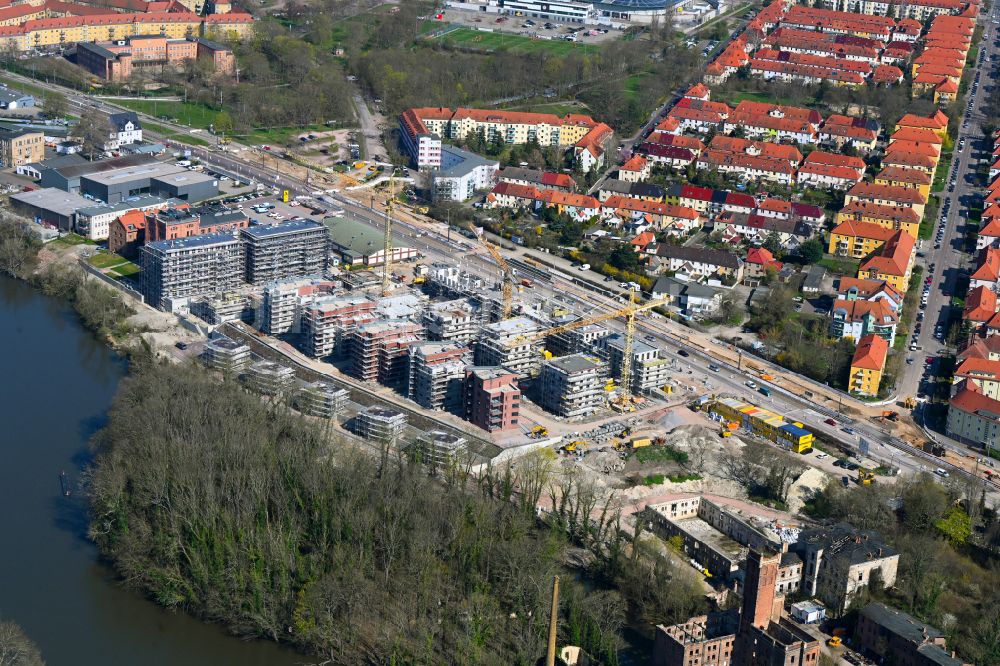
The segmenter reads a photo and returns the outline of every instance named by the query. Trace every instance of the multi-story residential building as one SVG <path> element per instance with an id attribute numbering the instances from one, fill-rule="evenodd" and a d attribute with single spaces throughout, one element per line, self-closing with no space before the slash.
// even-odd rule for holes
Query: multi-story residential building
<path id="1" fill-rule="evenodd" d="M 904 666 L 972 666 L 968 663 L 947 650 L 945 636 L 941 631 L 907 614 L 878 602 L 872 602 L 859 611 L 854 634 L 856 644 L 860 651 L 879 658 L 883 662 L 890 662 Z"/>
<path id="2" fill-rule="evenodd" d="M 848 219 L 837 225 L 830 233 L 827 253 L 839 256 L 847 256 L 859 259 L 867 257 L 881 248 L 897 233 L 878 224 L 860 222 Z"/>
<path id="3" fill-rule="evenodd" d="M 427 332 L 428 340 L 469 343 L 477 336 L 479 327 L 479 319 L 474 315 L 466 300 L 458 300 L 431 304 L 424 312 L 422 316 L 422 322 Z"/>
<path id="4" fill-rule="evenodd" d="M 952 380 L 953 388 L 957 390 L 959 386 L 963 385 L 967 388 L 974 386 L 979 393 L 994 400 L 1000 401 L 1000 361 L 992 360 L 988 358 L 969 357 L 962 360 L 956 369 Z"/>
<path id="5" fill-rule="evenodd" d="M 141 276 L 141 290 L 146 302 L 154 307 L 172 311 L 184 305 L 192 297 L 224 293 L 238 289 L 243 281 L 243 244 L 234 236 L 227 234 L 197 236 L 183 239 L 150 243 L 143 246 L 140 254 Z"/>
<path id="6" fill-rule="evenodd" d="M 862 261 L 858 271 L 858 278 L 884 281 L 894 287 L 897 291 L 904 292 L 908 289 L 914 260 L 916 239 L 905 231 L 897 231 L 882 247 L 877 255 Z"/>
<path id="7" fill-rule="evenodd" d="M 485 159 L 474 154 L 451 146 L 443 146 L 442 151 L 442 164 L 433 174 L 433 184 L 436 197 L 443 200 L 462 202 L 470 198 L 477 192 L 490 189 L 495 185 L 499 166 L 499 161 Z"/>
<path id="8" fill-rule="evenodd" d="M 414 443 L 410 451 L 423 464 L 435 473 L 446 469 L 460 459 L 466 452 L 468 448 L 467 440 L 461 436 L 440 430 L 431 430 L 421 435 Z"/>
<path id="9" fill-rule="evenodd" d="M 850 300 L 838 298 L 834 303 L 831 310 L 830 336 L 841 338 L 849 337 L 858 340 L 871 333 L 882 337 L 891 344 L 895 336 L 898 316 L 895 310 L 884 300 L 867 301 L 863 300 Z"/>
<path id="10" fill-rule="evenodd" d="M 863 300 L 868 301 L 885 300 L 892 311 L 897 313 L 901 311 L 905 295 L 883 281 L 844 277 L 840 279 L 836 287 L 839 299 L 850 301 Z"/>
<path id="11" fill-rule="evenodd" d="M 105 150 L 116 150 L 122 146 L 129 145 L 142 142 L 142 127 L 137 114 L 130 111 L 110 114 L 108 118 L 109 128 L 109 139 L 105 144 Z"/>
<path id="12" fill-rule="evenodd" d="M 671 361 L 660 357 L 658 349 L 640 340 L 634 340 L 632 350 L 632 366 L 631 389 L 637 393 L 647 393 L 664 387 L 671 384 L 674 372 Z M 597 351 L 608 359 L 610 376 L 620 380 L 624 353 L 624 338 L 622 334 L 615 333 L 609 335 L 605 334 L 597 343 Z"/>
<path id="13" fill-rule="evenodd" d="M 873 183 L 861 182 L 850 189 L 845 198 L 845 206 L 858 201 L 866 202 L 888 206 L 911 207 L 918 216 L 923 215 L 927 199 L 919 191 L 911 188 L 881 185 L 877 185 Z"/>
<path id="14" fill-rule="evenodd" d="M 303 307 L 320 297 L 329 296 L 341 286 L 340 282 L 327 280 L 316 275 L 302 278 L 279 279 L 264 286 L 261 313 L 261 330 L 273 336 L 301 332 L 301 320 Z"/>
<path id="15" fill-rule="evenodd" d="M 863 152 L 868 152 L 875 148 L 880 127 L 877 121 L 842 115 L 834 114 L 827 117 L 819 131 L 818 137 L 820 142 L 834 146 L 840 149 L 846 146 L 851 146 Z"/>
<path id="16" fill-rule="evenodd" d="M 540 403 L 543 408 L 562 417 L 571 418 L 589 415 L 601 407 L 604 401 L 604 387 L 607 377 L 607 364 L 595 357 L 582 354 L 571 355 L 547 360 L 542 364 L 540 379 Z"/>
<path id="17" fill-rule="evenodd" d="M 364 381 L 377 382 L 405 393 L 408 384 L 409 368 L 408 348 L 413 343 L 420 342 L 425 334 L 421 325 L 403 320 L 377 320 L 372 322 L 359 325 L 351 334 L 351 374 Z"/>
<path id="18" fill-rule="evenodd" d="M 699 156 L 696 163 L 699 169 L 710 169 L 729 174 L 742 179 L 752 181 L 762 180 L 787 185 L 794 183 L 796 169 L 803 159 L 801 154 L 795 146 L 743 139 L 729 136 L 717 135 L 711 141 L 706 149 Z"/>
<path id="19" fill-rule="evenodd" d="M 1000 249 L 986 248 L 980 252 L 976 267 L 970 277 L 969 288 L 972 289 L 982 286 L 986 287 L 995 291 L 1000 291 Z"/>
<path id="20" fill-rule="evenodd" d="M 850 364 L 848 388 L 849 392 L 867 396 L 874 397 L 878 395 L 885 367 L 889 344 L 886 339 L 873 333 L 869 333 L 859 340 Z"/>
<path id="21" fill-rule="evenodd" d="M 472 353 L 468 347 L 454 342 L 432 342 L 413 343 L 409 348 L 409 369 L 408 396 L 418 404 L 426 409 L 447 411 L 459 415 L 463 413 L 466 368 L 471 365 Z"/>
<path id="22" fill-rule="evenodd" d="M 467 367 L 464 394 L 466 420 L 489 432 L 504 432 L 518 428 L 521 391 L 517 384 L 517 375 L 498 367 Z"/>
<path id="23" fill-rule="evenodd" d="M 233 11 L 223 14 L 200 15 L 187 11 L 116 12 L 109 9 L 106 13 L 86 11 L 86 14 L 57 16 L 45 9 L 48 18 L 27 16 L 20 19 L 17 25 L 6 25 L 0 37 L 0 46 L 7 51 L 19 51 L 51 46 L 82 45 L 82 51 L 104 49 L 98 56 L 106 59 L 109 53 L 112 61 L 118 55 L 93 44 L 149 34 L 161 34 L 170 39 L 182 39 L 199 35 L 212 39 L 241 39 L 249 33 L 255 21 L 251 15 L 242 11 Z M 99 76 L 110 78 L 96 71 Z"/>
<path id="24" fill-rule="evenodd" d="M 206 206 L 195 208 L 183 206 L 166 208 L 146 213 L 145 242 L 179 239 L 198 235 L 227 233 L 235 235 L 238 229 L 249 227 L 249 218 L 241 211 L 228 209 L 218 206 Z"/>
<path id="25" fill-rule="evenodd" d="M 389 407 L 378 405 L 372 405 L 359 412 L 355 419 L 354 426 L 356 434 L 365 439 L 381 443 L 389 444 L 397 442 L 407 426 L 407 418 L 405 414 Z"/>
<path id="26" fill-rule="evenodd" d="M 743 132 L 746 138 L 782 142 L 791 142 L 805 144 L 816 143 L 818 128 L 822 121 L 822 117 L 817 111 L 805 108 L 770 104 L 743 99 L 732 111 L 725 120 L 723 127 L 725 133 L 729 134 L 739 129 Z"/>
<path id="27" fill-rule="evenodd" d="M 43 161 L 45 155 L 45 143 L 43 133 L 34 130 L 22 129 L 12 130 L 8 129 L 0 131 L 0 166 L 10 169 L 27 164 Z"/>
<path id="28" fill-rule="evenodd" d="M 349 400 L 350 395 L 347 390 L 330 383 L 317 381 L 304 385 L 296 397 L 296 405 L 298 409 L 307 415 L 330 419 L 337 418 Z"/>
<path id="29" fill-rule="evenodd" d="M 577 191 L 577 184 L 570 175 L 563 173 L 556 173 L 517 167 L 507 167 L 498 172 L 498 179 L 501 183 L 505 182 L 525 186 L 569 192 Z"/>
<path id="30" fill-rule="evenodd" d="M 108 240 L 112 223 L 123 215 L 132 211 L 143 213 L 160 210 L 170 207 L 173 203 L 160 197 L 146 195 L 130 199 L 114 204 L 98 204 L 79 209 L 76 214 L 76 232 L 94 241 Z"/>
<path id="31" fill-rule="evenodd" d="M 728 278 L 738 282 L 743 279 L 743 262 L 738 255 L 724 250 L 670 245 L 665 243 L 659 243 L 646 248 L 650 261 L 650 268 L 655 271 L 662 269 L 687 274 L 697 278 L 710 277 Z"/>
<path id="32" fill-rule="evenodd" d="M 847 205 L 838 212 L 836 219 L 838 224 L 846 222 L 858 222 L 877 225 L 889 230 L 902 230 L 917 239 L 921 218 L 912 208 L 901 206 L 890 206 L 861 201 L 856 201 Z"/>
<path id="33" fill-rule="evenodd" d="M 613 133 L 607 125 L 594 121 L 590 116 L 569 114 L 564 117 L 547 114 L 461 108 L 453 110 L 446 108 L 415 108 L 404 112 L 399 120 L 403 145 L 418 168 L 441 168 L 443 159 L 441 137 L 462 140 L 472 133 L 481 133 L 485 140 L 491 142 L 497 141 L 508 144 L 522 144 L 534 141 L 541 145 L 577 149 L 578 157 L 583 158 L 584 171 L 599 163 L 613 138 Z M 587 152 L 591 157 L 583 157 L 582 152 Z"/>
<path id="34" fill-rule="evenodd" d="M 326 270 L 327 252 L 327 228 L 322 224 L 311 220 L 304 219 L 290 221 L 272 225 L 254 225 L 240 230 L 240 237 L 246 246 L 246 279 L 250 284 L 261 285 L 282 278 L 321 274 Z"/>
<path id="35" fill-rule="evenodd" d="M 805 594 L 818 597 L 830 608 L 838 612 L 844 612 L 858 593 L 873 582 L 884 588 L 892 587 L 896 579 L 899 554 L 882 540 L 878 533 L 870 531 L 860 531 L 848 525 L 841 524 L 836 526 L 805 529 L 800 532 L 799 539 L 792 547 L 800 556 L 804 564 L 802 590 Z"/>
<path id="36" fill-rule="evenodd" d="M 313 299 L 301 305 L 301 327 L 304 352 L 315 359 L 334 355 L 343 356 L 349 352 L 352 335 L 358 326 L 372 322 L 376 319 L 375 311 L 376 303 L 361 296 L 335 296 L 331 295 Z"/>
<path id="37" fill-rule="evenodd" d="M 516 317 L 484 326 L 481 330 L 476 349 L 476 364 L 480 366 L 500 366 L 515 374 L 521 379 L 526 379 L 536 370 L 540 362 L 536 346 L 532 342 L 529 336 L 537 331 L 539 327 L 534 321 L 525 317 Z"/>
<path id="38" fill-rule="evenodd" d="M 796 178 L 799 185 L 846 190 L 861 181 L 866 165 L 861 158 L 826 152 L 817 150 L 810 153 L 798 170 Z"/>
<path id="39" fill-rule="evenodd" d="M 966 380 L 956 386 L 950 399 L 947 420 L 947 434 L 961 441 L 983 448 L 988 453 L 993 450 L 1000 450 L 1000 401 L 989 397 L 973 382 Z"/>

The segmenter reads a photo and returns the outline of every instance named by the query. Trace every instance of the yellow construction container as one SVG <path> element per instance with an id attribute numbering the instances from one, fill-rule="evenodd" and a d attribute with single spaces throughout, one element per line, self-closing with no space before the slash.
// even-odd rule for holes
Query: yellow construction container
<path id="1" fill-rule="evenodd" d="M 649 438 L 639 438 L 641 439 L 636 439 L 631 442 L 632 449 L 636 449 L 651 446 L 653 441 Z"/>

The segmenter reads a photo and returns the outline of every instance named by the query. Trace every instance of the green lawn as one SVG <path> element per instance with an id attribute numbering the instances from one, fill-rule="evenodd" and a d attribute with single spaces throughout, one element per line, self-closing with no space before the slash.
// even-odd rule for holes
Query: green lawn
<path id="1" fill-rule="evenodd" d="M 842 257 L 830 255 L 825 255 L 824 258 L 817 263 L 833 273 L 840 275 L 855 276 L 857 272 L 860 262 L 848 257 Z"/>
<path id="2" fill-rule="evenodd" d="M 740 101 L 747 100 L 771 104 L 790 105 L 802 105 L 809 106 L 815 104 L 815 99 L 811 98 L 802 101 L 776 97 L 767 93 L 752 91 L 736 91 L 732 92 L 726 91 L 713 92 L 713 101 L 717 96 L 720 101 L 724 101 L 735 107 Z"/>
<path id="3" fill-rule="evenodd" d="M 207 129 L 216 117 L 217 111 L 199 103 L 176 101 L 160 101 L 153 99 L 137 99 L 135 100 L 111 100 L 111 103 L 158 118 L 166 117 L 172 120 L 174 119 L 181 124 L 188 125 L 194 128 Z"/>
<path id="4" fill-rule="evenodd" d="M 442 42 L 466 48 L 490 52 L 502 49 L 525 53 L 548 52 L 557 55 L 566 55 L 574 51 L 588 53 L 595 53 L 599 51 L 599 47 L 592 44 L 584 44 L 562 40 L 553 40 L 535 39 L 498 32 L 484 32 L 468 28 L 460 28 L 444 35 L 437 39 Z"/>
<path id="5" fill-rule="evenodd" d="M 505 110 L 540 113 L 548 113 L 560 116 L 564 116 L 571 113 L 582 114 L 589 113 L 588 107 L 580 102 L 570 101 L 533 104 L 510 107 L 505 108 Z"/>
<path id="6" fill-rule="evenodd" d="M 131 262 L 127 262 L 119 266 L 112 268 L 110 272 L 119 277 L 130 277 L 138 274 L 141 270 L 139 266 Z"/>
<path id="7" fill-rule="evenodd" d="M 85 244 L 94 245 L 95 243 L 75 233 L 69 233 L 51 242 L 49 246 L 59 246 L 68 247 Z"/>
<path id="8" fill-rule="evenodd" d="M 932 185 L 932 192 L 940 192 L 945 188 L 949 172 L 951 168 L 953 153 L 944 153 L 936 169 Z"/>
<path id="9" fill-rule="evenodd" d="M 89 263 L 97 268 L 105 269 L 125 263 L 130 263 L 126 259 L 116 254 L 104 251 L 100 251 L 89 258 Z"/>
<path id="10" fill-rule="evenodd" d="M 148 121 L 142 122 L 144 128 L 159 135 L 163 138 L 198 146 L 208 146 L 214 143 L 185 132 L 178 132 L 168 127 Z"/>

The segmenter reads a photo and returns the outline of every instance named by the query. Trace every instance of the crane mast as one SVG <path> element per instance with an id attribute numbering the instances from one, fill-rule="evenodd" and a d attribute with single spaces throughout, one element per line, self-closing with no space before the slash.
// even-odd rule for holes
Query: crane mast
<path id="1" fill-rule="evenodd" d="M 381 291 L 383 297 L 387 296 L 391 289 L 391 280 L 392 258 L 393 247 L 392 240 L 392 215 L 394 192 L 394 175 L 390 175 L 389 184 L 389 196 L 387 200 L 386 208 L 383 265 Z"/>

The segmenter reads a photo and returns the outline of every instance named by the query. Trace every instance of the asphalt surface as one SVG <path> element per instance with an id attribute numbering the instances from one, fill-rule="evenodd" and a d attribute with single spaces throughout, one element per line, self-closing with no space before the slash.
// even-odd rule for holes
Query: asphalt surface
<path id="1" fill-rule="evenodd" d="M 701 383 L 709 394 L 723 393 L 763 406 L 783 414 L 794 415 L 809 428 L 849 446 L 856 445 L 860 436 L 873 443 L 873 457 L 883 446 L 885 455 L 879 457 L 886 462 L 893 461 L 905 469 L 932 470 L 939 465 L 964 475 L 962 471 L 890 436 L 875 424 L 855 421 L 836 412 L 836 405 L 825 406 L 787 391 L 779 385 L 761 381 L 758 376 L 719 360 L 712 350 L 691 345 L 687 328 L 654 314 L 640 319 L 638 333 L 670 356 L 683 348 L 688 354 L 683 365 L 693 381 Z M 396 242 L 416 247 L 433 259 L 455 262 L 456 257 L 467 270 L 496 278 L 497 268 L 476 243 L 452 232 L 450 241 L 439 223 L 428 222 L 416 225 L 394 218 Z M 592 272 L 583 277 L 561 259 L 546 255 L 546 259 L 565 268 L 551 273 L 547 294 L 569 302 L 584 316 L 620 307 L 623 292 L 616 283 L 601 284 Z M 275 172 L 277 157 L 260 151 L 221 152 L 200 147 L 190 147 L 193 156 L 216 168 L 275 187 L 289 189 L 293 195 L 313 193 L 315 185 Z M 327 201 L 335 202 L 349 215 L 365 221 L 377 228 L 383 228 L 384 213 L 359 204 L 336 192 L 323 195 Z M 73 108 L 91 107 L 106 113 L 118 111 L 112 104 L 90 98 L 68 89 L 62 89 Z M 745 384 L 751 380 L 771 388 L 771 395 L 767 398 Z M 139 115 L 178 132 L 189 132 L 190 128 Z M 612 319 L 607 326 L 621 331 L 623 323 Z M 666 105 L 652 116 L 648 127 L 653 126 Z M 719 373 L 708 370 L 708 364 L 720 366 Z M 826 418 L 833 420 L 835 425 L 825 423 Z"/>

